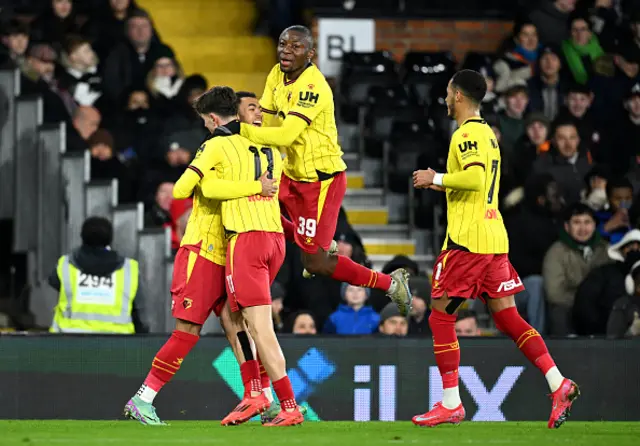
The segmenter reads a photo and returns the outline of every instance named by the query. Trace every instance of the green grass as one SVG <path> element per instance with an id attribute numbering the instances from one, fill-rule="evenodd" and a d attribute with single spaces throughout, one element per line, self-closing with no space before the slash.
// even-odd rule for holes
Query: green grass
<path id="1" fill-rule="evenodd" d="M 419 428 L 408 422 L 383 423 L 379 422 L 356 423 L 352 422 L 329 422 L 307 423 L 302 426 L 286 428 L 264 428 L 257 422 L 235 427 L 221 427 L 218 422 L 175 422 L 166 427 L 146 427 L 130 421 L 0 421 L 0 446 L 80 445 L 84 446 L 105 445 L 133 446 L 138 445 L 162 446 L 195 445 L 217 445 L 232 446 L 272 444 L 277 445 L 294 445 L 361 446 L 414 444 L 419 445 L 519 445 L 616 446 L 637 445 L 640 437 L 640 423 L 604 422 L 569 422 L 557 430 L 548 430 L 544 422 L 467 423 L 458 426 L 442 426 L 435 428 Z"/>

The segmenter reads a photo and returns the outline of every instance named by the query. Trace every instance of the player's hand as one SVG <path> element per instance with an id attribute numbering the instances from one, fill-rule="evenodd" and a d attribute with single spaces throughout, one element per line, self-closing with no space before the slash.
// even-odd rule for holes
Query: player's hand
<path id="1" fill-rule="evenodd" d="M 268 179 L 269 172 L 267 170 L 259 179 L 262 185 L 262 191 L 260 195 L 267 197 L 272 197 L 278 193 L 278 187 L 276 183 L 276 179 Z"/>
<path id="2" fill-rule="evenodd" d="M 447 189 L 442 186 L 440 186 L 433 184 L 429 186 L 429 189 L 431 189 L 435 191 L 441 192 L 445 192 L 446 190 Z"/>
<path id="3" fill-rule="evenodd" d="M 433 169 L 430 168 L 426 170 L 420 170 L 414 171 L 413 176 L 413 182 L 415 188 L 427 188 L 433 184 L 433 180 L 436 173 Z"/>

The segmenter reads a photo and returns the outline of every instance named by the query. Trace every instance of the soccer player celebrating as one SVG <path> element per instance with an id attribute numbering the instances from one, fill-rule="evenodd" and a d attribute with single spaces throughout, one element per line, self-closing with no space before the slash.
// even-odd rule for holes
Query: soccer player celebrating
<path id="1" fill-rule="evenodd" d="M 414 171 L 413 178 L 415 188 L 429 188 L 446 191 L 448 224 L 444 246 L 435 264 L 433 273 L 432 311 L 428 321 L 432 331 L 436 361 L 443 381 L 443 400 L 427 413 L 413 417 L 413 423 L 420 426 L 434 426 L 445 423 L 457 424 L 465 418 L 465 411 L 460 399 L 458 385 L 458 372 L 460 353 L 455 327 L 458 307 L 467 299 L 481 296 L 485 298 L 498 329 L 513 339 L 519 349 L 544 375 L 549 385 L 553 402 L 551 415 L 548 424 L 549 428 L 559 428 L 569 416 L 573 401 L 580 393 L 577 385 L 562 375 L 554 363 L 540 334 L 521 318 L 515 306 L 514 295 L 524 289 L 521 280 L 508 259 L 508 238 L 498 207 L 498 199 L 501 163 L 500 151 L 496 136 L 479 114 L 479 108 L 486 92 L 486 84 L 482 74 L 469 70 L 462 70 L 454 75 L 448 85 L 446 99 L 449 116 L 456 120 L 459 127 L 452 137 L 447 162 L 447 173 L 436 173 L 433 169 Z"/>
<path id="2" fill-rule="evenodd" d="M 184 359 L 196 344 L 203 324 L 212 312 L 221 317 L 223 327 L 239 362 L 246 394 L 250 394 L 251 389 L 261 388 L 259 362 L 243 352 L 250 343 L 246 331 L 234 330 L 228 319 L 229 312 L 225 310 L 225 271 L 227 243 L 222 222 L 222 201 L 205 198 L 200 187 L 196 187 L 203 176 L 210 168 L 200 156 L 207 143 L 199 149 L 196 158 L 174 186 L 174 198 L 186 198 L 194 194 L 193 207 L 181 245 L 175 259 L 172 289 L 172 313 L 176 320 L 176 328 L 171 337 L 155 356 L 150 372 L 136 395 L 129 400 L 124 410 L 125 416 L 150 425 L 164 425 L 157 415 L 153 402 L 155 396 L 179 369 Z M 213 179 L 208 184 L 216 189 L 219 200 L 260 195 L 273 198 L 277 190 L 276 180 L 268 178 L 266 173 L 257 178 L 242 182 Z"/>
<path id="3" fill-rule="evenodd" d="M 225 272 L 228 303 L 234 314 L 236 323 L 241 327 L 247 322 L 262 360 L 282 407 L 280 414 L 264 426 L 287 426 L 303 423 L 303 416 L 298 409 L 291 384 L 286 373 L 286 363 L 273 328 L 270 287 L 284 260 L 285 254 L 285 240 L 281 223 L 279 202 L 274 198 L 253 196 L 228 200 L 219 190 L 216 179 L 209 175 L 202 183 L 201 188 L 206 197 L 222 200 L 222 222 L 229 239 Z M 199 155 L 204 166 L 214 171 L 216 178 L 231 182 L 249 182 L 267 173 L 269 177 L 280 178 L 282 171 L 282 158 L 278 150 L 268 147 L 256 147 L 252 141 L 240 136 L 240 123 L 237 119 L 238 112 L 236 95 L 230 87 L 215 87 L 200 97 L 195 104 L 195 108 L 213 135 L 210 143 L 204 146 Z M 221 421 L 223 425 L 240 424 L 265 410 L 268 404 L 261 388 L 257 387 L 251 391 L 231 413 Z M 252 353 L 244 350 L 245 355 Z"/>
<path id="4" fill-rule="evenodd" d="M 309 29 L 302 26 L 294 26 L 287 29 L 281 34 L 278 45 L 279 64 L 274 67 L 268 76 L 260 104 L 264 113 L 270 115 L 282 125 L 278 127 L 257 127 L 241 123 L 241 134 L 255 143 L 283 147 L 286 151 L 284 174 L 280 188 L 279 199 L 292 221 L 291 227 L 283 230 L 295 233 L 295 241 L 302 251 L 302 261 L 308 273 L 329 276 L 336 280 L 359 286 L 381 289 L 397 304 L 401 313 L 407 315 L 411 305 L 411 294 L 408 283 L 408 273 L 403 269 L 399 269 L 388 275 L 373 271 L 356 263 L 344 256 L 333 256 L 328 253 L 335 232 L 340 209 L 346 189 L 346 165 L 342 158 L 342 152 L 338 143 L 332 92 L 324 76 L 311 61 L 315 54 L 313 37 Z"/>

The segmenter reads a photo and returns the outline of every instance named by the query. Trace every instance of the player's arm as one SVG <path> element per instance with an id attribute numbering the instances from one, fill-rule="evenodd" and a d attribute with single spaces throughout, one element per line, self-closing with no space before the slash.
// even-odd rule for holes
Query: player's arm
<path id="1" fill-rule="evenodd" d="M 202 145 L 197 151 L 194 159 L 176 183 L 175 183 L 172 196 L 176 199 L 183 199 L 191 196 L 195 187 L 204 176 L 205 173 L 210 171 L 213 167 L 214 160 L 213 156 L 214 150 L 214 140 L 209 140 Z"/>
<path id="2" fill-rule="evenodd" d="M 307 87 L 293 94 L 297 94 L 297 100 L 296 104 L 288 113 L 281 127 L 257 127 L 245 124 L 241 124 L 241 135 L 249 139 L 255 143 L 268 145 L 290 147 L 292 144 L 311 123 L 326 106 L 328 101 L 333 101 L 331 91 L 324 90 L 317 92 L 311 90 Z"/>
<path id="3" fill-rule="evenodd" d="M 467 138 L 460 137 L 457 131 L 451 142 L 450 151 L 454 149 L 462 170 L 454 173 L 437 173 L 434 177 L 433 184 L 450 189 L 466 191 L 481 191 L 484 185 L 485 171 L 486 167 L 484 163 L 485 156 L 484 155 L 486 149 L 480 146 L 480 142 L 475 141 L 472 134 Z M 466 140 L 470 144 L 475 144 L 475 148 L 468 148 L 463 152 L 460 148 L 461 144 L 463 148 Z"/>

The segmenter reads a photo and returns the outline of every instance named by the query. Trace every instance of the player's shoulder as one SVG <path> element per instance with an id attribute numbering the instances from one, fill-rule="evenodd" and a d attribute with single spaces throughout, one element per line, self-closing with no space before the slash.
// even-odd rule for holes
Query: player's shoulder
<path id="1" fill-rule="evenodd" d="M 329 92 L 327 93 L 332 94 L 331 88 L 325 76 L 324 75 L 315 64 L 313 64 L 306 69 L 301 77 L 299 87 L 302 90 L 310 90 L 318 92 Z"/>
<path id="2" fill-rule="evenodd" d="M 269 84 L 276 84 L 281 81 L 282 81 L 284 77 L 284 73 L 281 70 L 279 64 L 275 64 L 274 66 L 268 74 L 266 82 Z"/>
<path id="3" fill-rule="evenodd" d="M 487 139 L 493 140 L 496 138 L 492 128 L 488 125 L 484 119 L 477 117 L 479 118 L 473 118 L 466 121 L 452 134 L 452 142 L 455 141 L 459 143 L 466 141 L 484 141 Z"/>

